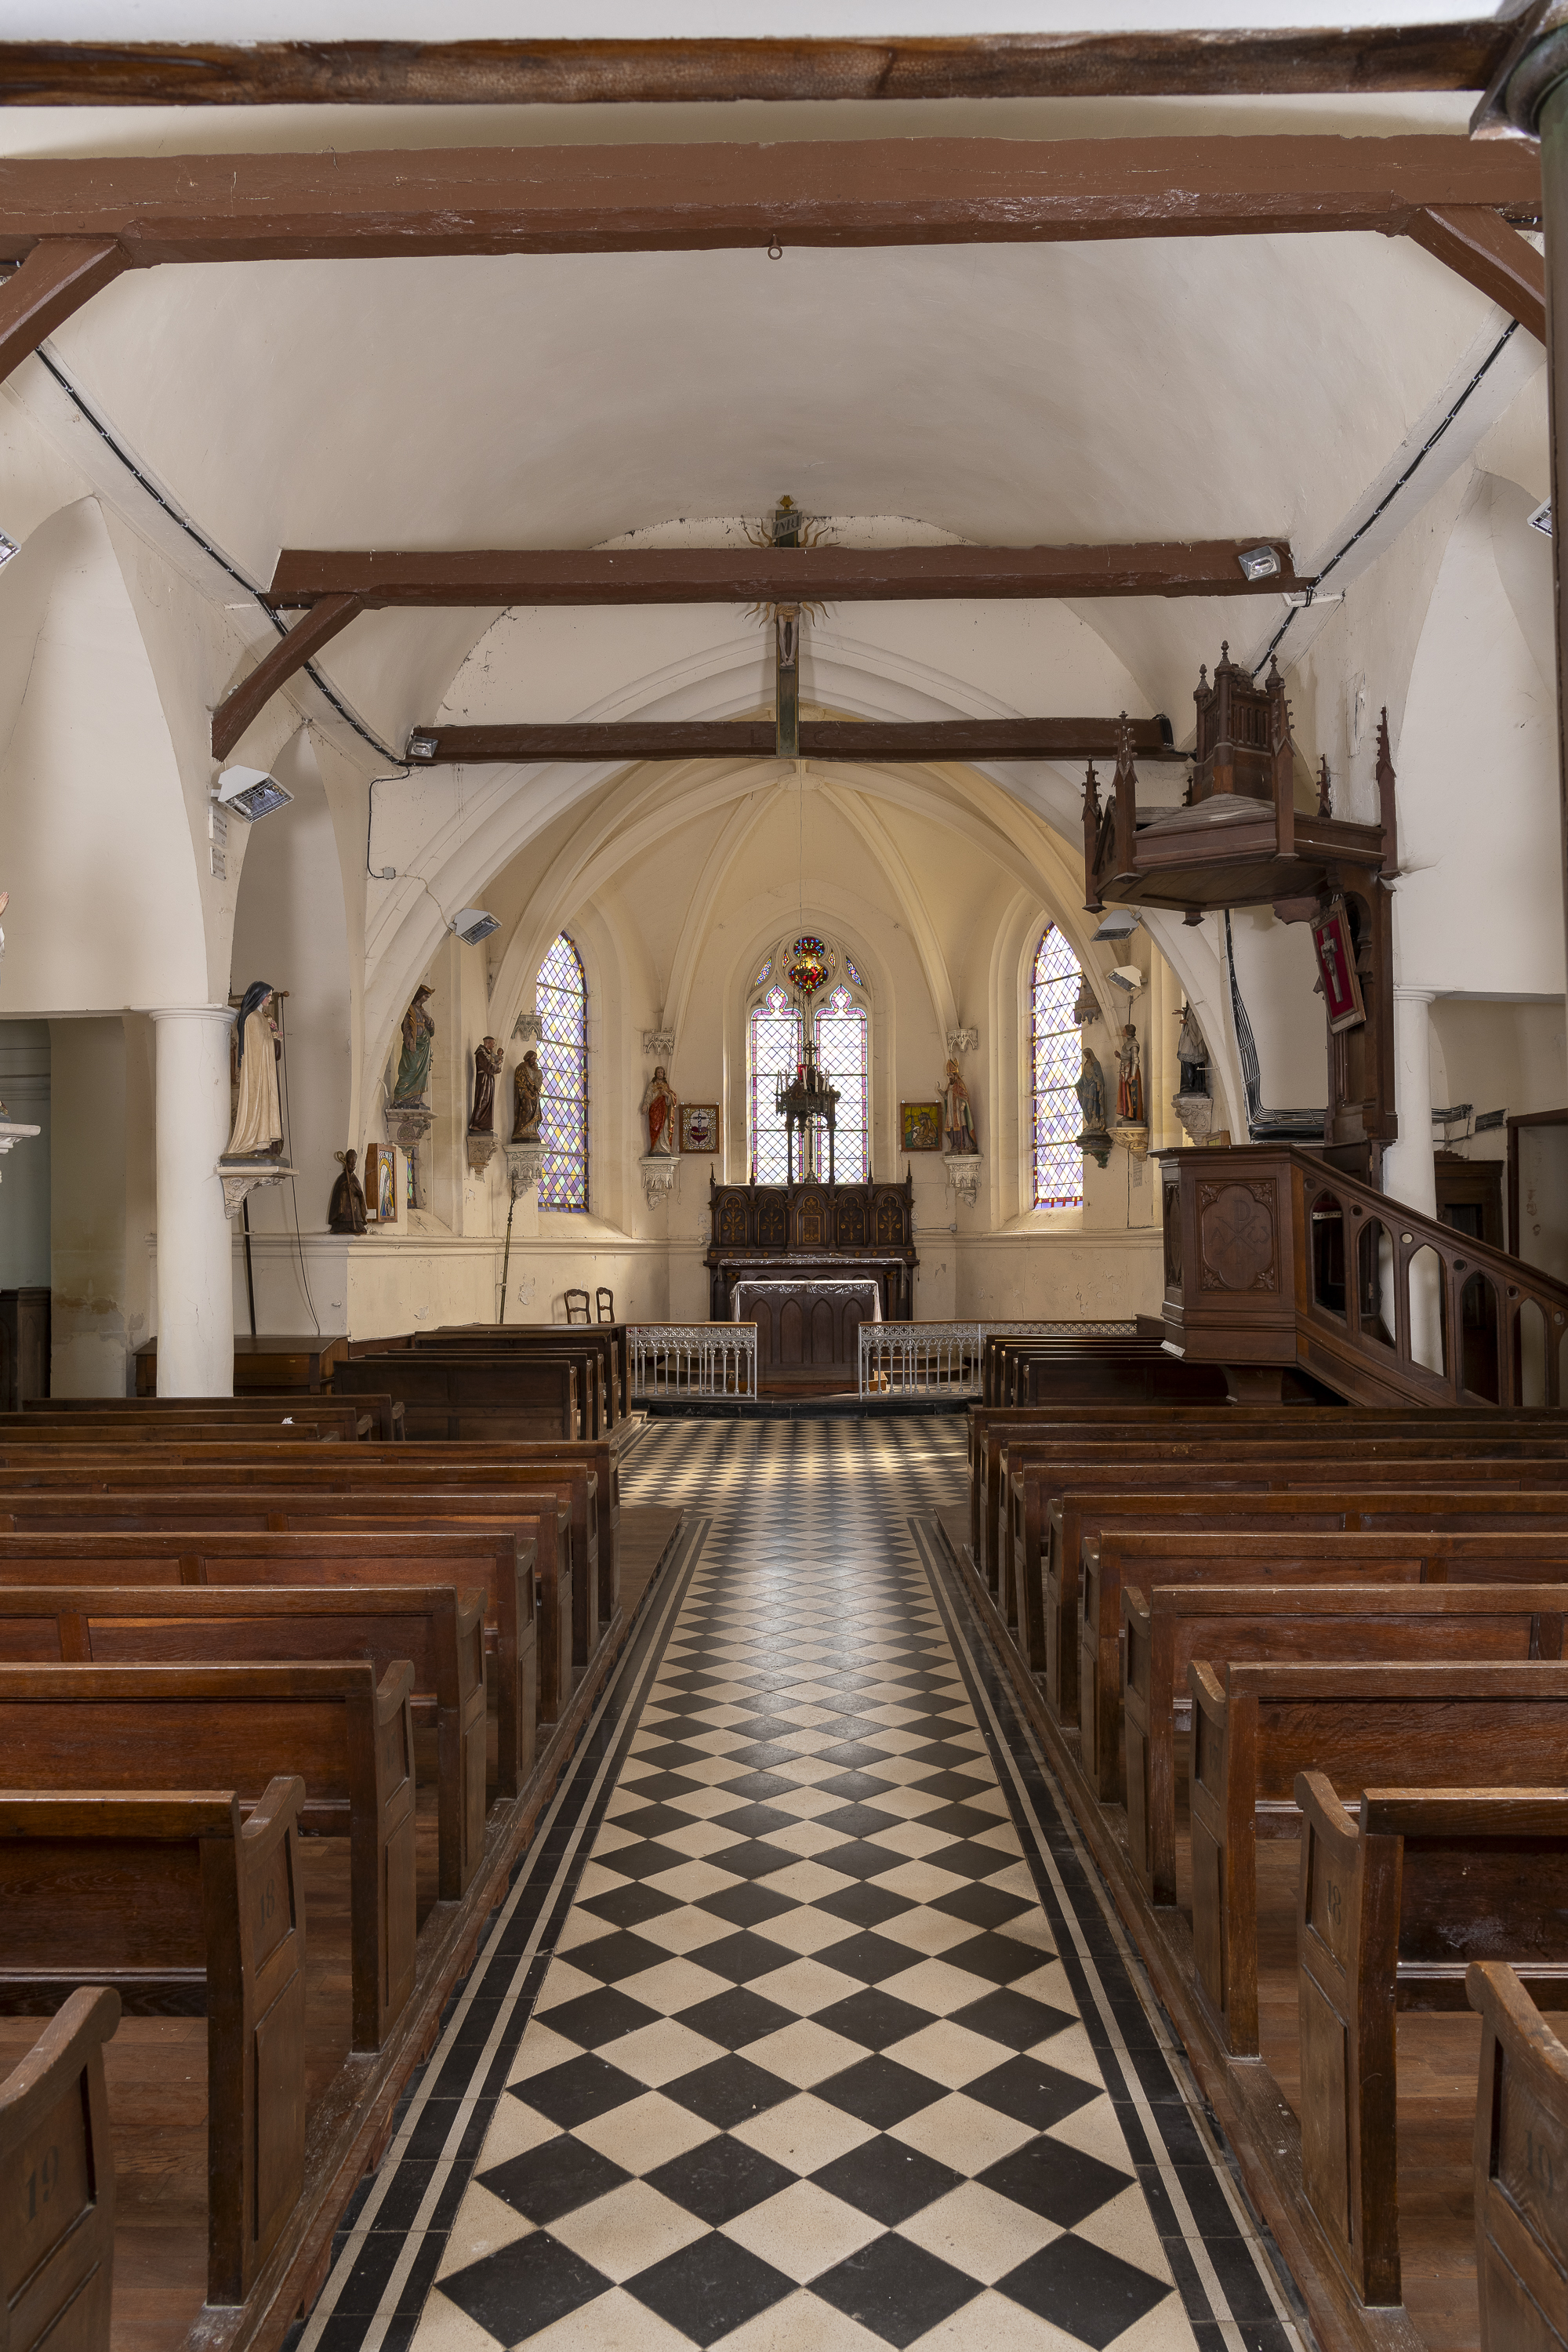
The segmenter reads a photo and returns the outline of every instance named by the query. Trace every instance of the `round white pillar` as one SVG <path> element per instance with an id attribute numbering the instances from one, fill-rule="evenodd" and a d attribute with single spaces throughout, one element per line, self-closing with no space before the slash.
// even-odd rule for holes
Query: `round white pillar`
<path id="1" fill-rule="evenodd" d="M 235 1015 L 226 1007 L 154 1010 L 157 1208 L 158 1392 L 167 1396 L 226 1397 L 233 1394 L 234 1326 L 231 1233 L 216 1164 L 227 1143 L 230 1127 L 229 1036 Z"/>
<path id="2" fill-rule="evenodd" d="M 1396 982 L 1394 988 L 1394 1060 L 1398 1139 L 1384 1153 L 1384 1188 L 1388 1194 L 1427 1216 L 1436 1215 L 1436 1202 L 1429 1050 L 1429 1006 L 1436 992 Z"/>

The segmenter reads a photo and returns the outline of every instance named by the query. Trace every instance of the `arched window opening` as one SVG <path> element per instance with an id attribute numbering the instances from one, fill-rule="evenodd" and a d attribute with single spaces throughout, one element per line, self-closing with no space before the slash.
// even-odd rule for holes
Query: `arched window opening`
<path id="1" fill-rule="evenodd" d="M 770 950 L 752 974 L 746 1005 L 748 1171 L 759 1183 L 785 1183 L 788 1174 L 786 1124 L 774 1107 L 779 1080 L 789 1081 L 805 1058 L 797 984 L 816 989 L 812 1010 L 813 1037 L 818 1063 L 837 1090 L 834 1162 L 838 1182 L 862 1182 L 870 1176 L 870 1009 L 864 975 L 843 948 L 811 933 L 789 933 Z M 826 1172 L 826 1135 L 821 1143 L 820 1172 Z"/>
<path id="2" fill-rule="evenodd" d="M 836 1114 L 835 1164 L 838 1181 L 861 1182 L 869 1177 L 869 1087 L 868 1016 L 864 1006 L 857 1003 L 848 987 L 840 985 L 835 988 L 816 1012 L 816 1041 L 818 1062 L 840 1094 Z M 854 971 L 847 957 L 845 969 Z"/>
<path id="3" fill-rule="evenodd" d="M 776 1080 L 794 1072 L 801 1058 L 800 1015 L 788 992 L 776 982 L 752 1006 L 748 1027 L 749 1120 L 750 1170 L 758 1183 L 784 1183 L 787 1176 L 786 1132 L 784 1118 L 773 1108 Z"/>
<path id="4" fill-rule="evenodd" d="M 1031 985 L 1031 1057 L 1033 1108 L 1033 1197 L 1035 1208 L 1081 1208 L 1083 1203 L 1083 1158 L 1078 1143 L 1083 1122 L 1075 1089 L 1082 1070 L 1081 1037 L 1074 1016 L 1081 976 L 1080 968 L 1063 933 L 1053 924 L 1046 927 L 1034 959 Z"/>
<path id="5" fill-rule="evenodd" d="M 536 984 L 536 1008 L 541 1026 L 539 1058 L 542 1081 L 540 1134 L 547 1153 L 540 1182 L 539 1205 L 550 1209 L 586 1212 L 588 1205 L 588 1054 L 585 971 L 572 941 L 563 930 L 552 943 L 539 971 Z"/>

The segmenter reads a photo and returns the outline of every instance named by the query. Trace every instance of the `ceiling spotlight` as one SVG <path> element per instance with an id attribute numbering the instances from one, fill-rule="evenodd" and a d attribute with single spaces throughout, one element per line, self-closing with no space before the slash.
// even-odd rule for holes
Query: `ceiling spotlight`
<path id="1" fill-rule="evenodd" d="M 407 740 L 405 757 L 410 761 L 430 761 L 435 759 L 437 748 L 437 738 L 430 733 L 415 732 Z"/>
<path id="2" fill-rule="evenodd" d="M 1534 509 L 1527 518 L 1527 522 L 1530 527 L 1549 537 L 1552 535 L 1552 503 L 1550 499 Z M 0 562 L 5 559 L 0 553 Z"/>
<path id="3" fill-rule="evenodd" d="M 265 771 L 237 765 L 222 772 L 213 796 L 222 806 L 232 808 L 251 823 L 291 803 L 293 794 Z"/>
<path id="4" fill-rule="evenodd" d="M 452 929 L 464 944 L 474 945 L 500 929 L 500 920 L 486 910 L 477 908 L 468 908 L 458 911 L 452 920 Z"/>
<path id="5" fill-rule="evenodd" d="M 1112 942 L 1127 939 L 1141 923 L 1141 916 L 1136 910 L 1127 908 L 1114 908 L 1105 914 L 1100 927 L 1092 936 L 1095 943 Z"/>
<path id="6" fill-rule="evenodd" d="M 1110 975 L 1112 982 L 1131 996 L 1138 992 L 1145 984 L 1144 975 L 1137 966 L 1130 964 L 1113 968 Z"/>
<path id="7" fill-rule="evenodd" d="M 1245 578 L 1252 582 L 1279 576 L 1281 566 L 1278 551 L 1270 545 L 1259 545 L 1238 551 L 1237 562 Z"/>
<path id="8" fill-rule="evenodd" d="M 18 552 L 18 545 L 5 533 L 0 530 L 0 567 Z"/>

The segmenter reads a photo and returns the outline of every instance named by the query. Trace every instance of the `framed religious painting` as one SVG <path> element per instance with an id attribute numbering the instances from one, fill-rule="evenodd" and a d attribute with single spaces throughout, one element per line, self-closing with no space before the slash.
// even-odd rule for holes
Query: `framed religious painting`
<path id="1" fill-rule="evenodd" d="M 1363 999 L 1356 967 L 1354 944 L 1344 898 L 1337 893 L 1313 919 L 1310 928 L 1331 1034 L 1363 1024 L 1365 1018 Z"/>
<path id="2" fill-rule="evenodd" d="M 942 1107 L 940 1100 L 900 1102 L 900 1150 L 906 1153 L 941 1151 L 942 1145 Z"/>
<path id="3" fill-rule="evenodd" d="M 392 1145 L 371 1142 L 365 1149 L 364 1188 L 368 1222 L 388 1224 L 397 1222 L 398 1211 L 395 1174 L 395 1155 Z"/>
<path id="4" fill-rule="evenodd" d="M 679 1149 L 682 1152 L 716 1154 L 719 1149 L 720 1124 L 719 1107 L 715 1104 L 683 1104 L 679 1106 Z"/>

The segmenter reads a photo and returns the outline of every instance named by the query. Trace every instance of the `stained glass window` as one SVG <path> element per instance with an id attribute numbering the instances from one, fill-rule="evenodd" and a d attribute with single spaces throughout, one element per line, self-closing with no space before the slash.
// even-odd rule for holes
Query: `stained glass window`
<path id="1" fill-rule="evenodd" d="M 1081 1070 L 1081 1038 L 1073 1018 L 1081 971 L 1063 933 L 1053 924 L 1043 932 L 1033 964 L 1031 1006 L 1034 1203 L 1037 1208 L 1081 1208 L 1083 1202 L 1083 1159 L 1078 1144 L 1084 1122 L 1075 1090 Z"/>
<path id="2" fill-rule="evenodd" d="M 540 1184 L 539 1205 L 551 1209 L 585 1212 L 588 1206 L 588 1056 L 585 973 L 573 942 L 563 931 L 555 939 L 540 969 L 536 984 L 536 1008 L 542 1026 L 538 1054 L 542 1076 L 540 1138 L 547 1151 Z"/>
<path id="3" fill-rule="evenodd" d="M 787 991 L 777 982 L 750 1010 L 748 1040 L 749 1124 L 751 1159 L 758 1183 L 784 1183 L 787 1179 L 786 1129 L 783 1117 L 773 1108 L 776 1079 L 792 1075 L 802 1058 L 799 1013 Z"/>
<path id="4" fill-rule="evenodd" d="M 767 982 L 772 971 L 772 956 L 763 959 L 760 968 L 753 977 L 753 986 L 761 986 Z"/>
<path id="5" fill-rule="evenodd" d="M 847 988 L 841 983 L 816 1011 L 816 1038 L 818 1059 L 838 1090 L 835 1145 L 835 1163 L 837 1181 L 866 1181 L 869 1176 L 868 1017 L 864 1007 L 856 1003 Z"/>
<path id="6" fill-rule="evenodd" d="M 864 983 L 861 976 L 853 960 L 847 955 L 844 959 L 845 971 L 850 982 L 857 987 L 862 987 Z"/>

